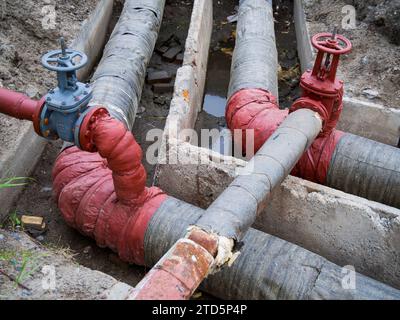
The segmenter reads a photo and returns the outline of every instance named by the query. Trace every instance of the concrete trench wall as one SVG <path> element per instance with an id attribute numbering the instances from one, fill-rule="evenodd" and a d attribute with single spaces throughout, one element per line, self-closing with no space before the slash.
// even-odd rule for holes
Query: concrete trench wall
<path id="1" fill-rule="evenodd" d="M 400 141 L 400 110 L 392 107 L 388 107 L 375 103 L 367 101 L 363 101 L 356 98 L 352 98 L 345 95 L 344 100 L 344 108 L 339 121 L 338 129 L 355 134 L 390 145 L 397 146 Z M 311 44 L 311 35 L 309 26 L 311 22 L 307 21 L 304 6 L 304 0 L 294 0 L 294 16 L 296 32 L 298 54 L 300 59 L 301 67 L 303 72 L 312 67 L 314 59 L 314 49 Z M 322 33 L 327 30 L 321 30 Z"/>
<path id="2" fill-rule="evenodd" d="M 254 227 L 258 229 L 299 245 L 324 257 L 339 265 L 352 265 L 359 272 L 400 289 L 400 210 L 294 177 L 289 176 L 280 187 L 275 190 L 265 211 L 261 213 Z M 174 94 L 166 124 L 156 172 L 156 184 L 174 197 L 205 208 L 226 188 L 236 175 L 236 169 L 245 166 L 245 161 L 231 157 L 225 156 L 191 144 L 177 134 L 181 129 L 193 129 L 198 112 L 201 108 L 208 53 L 207 47 L 211 36 L 211 27 L 205 28 L 205 22 L 210 21 L 212 12 L 212 2 L 196 0 L 194 4 L 193 15 L 186 45 L 184 66 L 177 73 Z M 190 160 L 200 160 L 198 164 L 188 164 Z M 176 164 L 171 164 L 171 160 L 177 160 Z"/>
<path id="3" fill-rule="evenodd" d="M 13 130 L 13 134 L 15 134 L 15 141 L 8 150 L 0 155 L 0 178 L 21 177 L 29 177 L 39 160 L 44 150 L 47 140 L 35 134 L 31 121 L 20 121 L 19 131 Z M 99 57 L 106 38 L 106 34 L 111 17 L 113 5 L 113 0 L 100 0 L 97 6 L 84 23 L 80 31 L 71 43 L 70 47 L 87 54 L 89 58 L 88 64 L 77 73 L 79 79 L 84 79 L 88 77 L 96 62 Z M 0 221 L 6 217 L 11 207 L 23 188 L 7 188 L 0 191 Z"/>

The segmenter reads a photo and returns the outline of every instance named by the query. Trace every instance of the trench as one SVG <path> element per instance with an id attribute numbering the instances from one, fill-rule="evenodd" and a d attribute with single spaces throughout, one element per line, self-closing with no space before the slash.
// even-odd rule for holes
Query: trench
<path id="1" fill-rule="evenodd" d="M 143 278 L 147 270 L 146 268 L 130 265 L 120 260 L 117 254 L 106 248 L 99 248 L 93 240 L 86 237 L 66 225 L 52 197 L 52 191 L 51 170 L 62 145 L 60 141 L 48 142 L 44 152 L 31 177 L 34 182 L 30 183 L 24 190 L 10 212 L 19 215 L 32 215 L 43 216 L 48 226 L 44 234 L 30 234 L 44 246 L 63 253 L 67 253 L 79 264 L 94 270 L 98 270 L 110 275 L 119 280 L 134 286 Z M 198 117 L 196 124 L 197 131 L 203 128 L 209 129 L 216 128 L 220 130 L 226 127 L 224 114 L 230 74 L 231 56 L 235 44 L 234 37 L 235 23 L 227 23 L 227 17 L 234 15 L 236 11 L 237 1 L 231 0 L 213 1 L 214 17 L 213 33 L 211 41 L 203 108 Z M 166 70 L 170 75 L 173 84 L 176 73 L 181 64 L 176 62 L 166 62 L 156 50 L 166 44 L 184 46 L 192 12 L 192 1 L 169 1 L 166 6 L 161 29 L 155 51 L 148 67 L 148 72 Z M 136 139 L 142 148 L 144 153 L 153 142 L 146 141 L 146 133 L 153 128 L 163 129 L 169 112 L 169 106 L 172 99 L 172 90 L 161 93 L 154 92 L 153 85 L 146 82 L 144 86 L 140 105 L 133 129 Z M 280 63 L 288 70 L 298 63 L 297 55 L 292 59 L 287 59 L 286 48 L 296 46 L 286 43 L 288 37 L 295 41 L 294 27 L 289 1 L 282 1 L 287 4 L 279 7 L 277 14 L 279 21 L 275 24 Z M 120 2 L 116 1 L 114 5 L 113 14 L 109 28 L 108 35 L 110 35 L 119 17 L 122 7 Z M 148 173 L 147 184 L 152 186 L 154 175 L 155 165 L 148 163 L 144 157 L 143 162 Z M 287 82 L 280 83 L 281 92 L 290 91 L 285 95 L 280 95 L 280 99 L 291 101 L 289 97 L 293 90 L 285 89 Z M 289 21 L 289 29 L 286 23 L 281 24 L 281 20 Z M 200 299 L 207 299 L 211 297 L 203 294 Z M 10 225 L 5 222 L 6 227 Z"/>

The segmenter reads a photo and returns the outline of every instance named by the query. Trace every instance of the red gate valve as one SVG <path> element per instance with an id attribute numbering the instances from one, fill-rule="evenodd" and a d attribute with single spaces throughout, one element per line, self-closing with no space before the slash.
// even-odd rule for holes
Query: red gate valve
<path id="1" fill-rule="evenodd" d="M 302 108 L 307 108 L 319 113 L 323 120 L 323 127 L 320 136 L 328 135 L 336 126 L 341 112 L 343 108 L 343 81 L 336 78 L 337 69 L 339 64 L 340 55 L 346 54 L 351 51 L 352 47 L 351 41 L 341 35 L 337 35 L 335 31 L 334 33 L 320 33 L 313 36 L 311 43 L 318 51 L 314 66 L 312 70 L 308 70 L 301 76 L 300 85 L 303 91 L 302 97 L 295 101 L 290 109 L 290 113 Z"/>

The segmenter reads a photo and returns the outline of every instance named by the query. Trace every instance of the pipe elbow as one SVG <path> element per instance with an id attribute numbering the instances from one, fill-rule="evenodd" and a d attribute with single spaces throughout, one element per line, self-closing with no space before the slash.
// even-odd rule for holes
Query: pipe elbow
<path id="1" fill-rule="evenodd" d="M 255 153 L 272 134 L 288 115 L 288 111 L 279 109 L 276 98 L 268 91 L 261 89 L 243 89 L 238 91 L 229 99 L 226 110 L 226 119 L 228 127 L 234 134 L 234 139 L 236 143 L 241 143 L 244 153 L 246 148 L 246 133 L 242 131 L 251 130 L 254 134 L 254 151 Z M 242 130 L 241 135 L 238 135 L 233 132 L 236 130 Z"/>
<path id="2" fill-rule="evenodd" d="M 85 235 L 94 238 L 99 246 L 108 247 L 117 252 L 122 260 L 144 266 L 144 238 L 147 226 L 152 216 L 167 197 L 160 189 L 155 187 L 146 188 L 146 172 L 141 162 L 142 156 L 142 151 L 133 136 L 120 121 L 104 115 L 91 122 L 90 131 L 90 140 L 98 151 L 98 153 L 83 151 L 75 147 L 68 148 L 61 153 L 57 159 L 52 173 L 54 194 L 60 210 L 64 218 L 69 225 Z"/>

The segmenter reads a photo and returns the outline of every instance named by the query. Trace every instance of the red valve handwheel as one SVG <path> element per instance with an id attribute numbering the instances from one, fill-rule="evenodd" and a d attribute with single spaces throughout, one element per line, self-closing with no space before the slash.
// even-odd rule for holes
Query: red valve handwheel
<path id="1" fill-rule="evenodd" d="M 351 51 L 352 47 L 350 40 L 345 37 L 341 35 L 335 35 L 333 40 L 333 34 L 329 33 L 318 33 L 312 37 L 311 41 L 313 46 L 317 49 L 324 52 L 335 55 L 339 55 L 347 53 Z"/>

